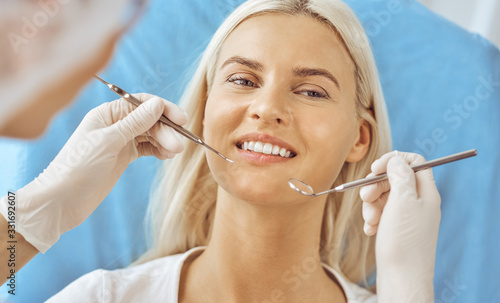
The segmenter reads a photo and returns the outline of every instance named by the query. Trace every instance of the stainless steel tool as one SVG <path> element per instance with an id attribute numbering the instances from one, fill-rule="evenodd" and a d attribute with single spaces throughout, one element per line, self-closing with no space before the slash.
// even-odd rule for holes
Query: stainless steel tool
<path id="1" fill-rule="evenodd" d="M 197 136 L 192 133 L 181 126 L 175 123 L 168 118 L 164 115 L 162 115 L 159 120 L 170 127 L 193 142 L 202 146 L 215 153 L 222 158 L 231 163 L 235 163 L 232 161 L 204 142 Z M 117 86 L 113 84 L 107 82 L 95 75 L 94 76 L 95 78 L 103 83 L 111 90 L 120 96 L 127 101 L 137 106 L 141 105 L 143 103 L 133 96 Z"/>
<path id="2" fill-rule="evenodd" d="M 313 197 L 334 192 L 342 192 L 353 188 L 378 182 L 385 180 L 388 178 L 386 173 L 384 173 L 379 175 L 370 177 L 347 183 L 338 186 L 333 189 L 317 193 L 315 193 L 312 187 L 306 183 L 300 180 L 293 178 L 289 179 L 288 183 L 291 188 L 304 195 L 313 196 Z M 416 165 L 410 167 L 416 172 L 425 169 L 437 166 L 456 161 L 475 156 L 477 155 L 477 150 L 475 149 L 470 150 L 447 156 L 433 160 L 429 161 Z"/>

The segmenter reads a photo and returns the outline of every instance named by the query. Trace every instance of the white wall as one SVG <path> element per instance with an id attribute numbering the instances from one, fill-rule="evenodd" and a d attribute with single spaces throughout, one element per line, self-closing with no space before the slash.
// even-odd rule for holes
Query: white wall
<path id="1" fill-rule="evenodd" d="M 421 0 L 419 1 L 428 7 L 428 8 L 472 32 L 479 33 L 500 48 L 500 0 Z"/>

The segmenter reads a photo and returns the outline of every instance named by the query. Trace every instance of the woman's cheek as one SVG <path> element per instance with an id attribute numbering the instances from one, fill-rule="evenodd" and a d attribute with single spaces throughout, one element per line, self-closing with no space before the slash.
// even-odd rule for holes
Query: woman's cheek
<path id="1" fill-rule="evenodd" d="M 324 125 L 315 124 L 315 128 L 311 128 L 311 138 L 310 145 L 315 149 L 319 149 L 315 153 L 316 163 L 317 167 L 322 167 L 327 169 L 318 170 L 318 176 L 325 181 L 318 180 L 319 183 L 323 183 L 322 188 L 328 188 L 337 177 L 352 147 L 352 139 L 355 134 L 353 125 L 346 119 L 339 117 L 335 118 L 334 116 L 330 116 L 331 123 Z M 324 155 L 322 157 L 318 155 Z"/>

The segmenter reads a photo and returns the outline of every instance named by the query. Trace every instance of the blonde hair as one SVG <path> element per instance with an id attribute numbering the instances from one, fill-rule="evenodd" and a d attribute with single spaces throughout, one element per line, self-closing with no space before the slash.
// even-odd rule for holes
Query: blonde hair
<path id="1" fill-rule="evenodd" d="M 250 0 L 240 6 L 226 19 L 213 36 L 201 59 L 200 63 L 181 100 L 181 105 L 187 110 L 190 120 L 186 127 L 198 135 L 202 135 L 205 103 L 214 77 L 216 64 L 223 43 L 230 33 L 243 21 L 253 16 L 266 13 L 276 13 L 292 15 L 308 16 L 329 26 L 337 36 L 341 38 L 354 63 L 356 80 L 356 106 L 358 117 L 366 120 L 371 128 L 371 142 L 366 156 L 360 162 L 344 164 L 338 177 L 333 186 L 364 177 L 370 172 L 370 166 L 372 162 L 391 149 L 391 139 L 387 114 L 374 60 L 367 37 L 361 25 L 349 7 L 339 0 Z M 152 246 L 135 264 L 161 257 L 184 252 L 194 247 L 208 245 L 213 224 L 217 194 L 217 185 L 208 167 L 204 150 L 196 145 L 188 143 L 184 152 L 170 161 L 165 162 L 153 187 L 152 198 L 148 212 L 153 240 Z M 342 193 L 331 194 L 327 199 L 322 226 L 320 249 L 320 255 L 323 262 L 339 270 L 352 281 L 363 282 L 367 287 L 367 275 L 375 269 L 374 238 L 365 236 L 363 232 L 362 205 L 357 189 Z M 217 176 L 217 180 L 226 180 L 232 176 L 229 170 Z"/>

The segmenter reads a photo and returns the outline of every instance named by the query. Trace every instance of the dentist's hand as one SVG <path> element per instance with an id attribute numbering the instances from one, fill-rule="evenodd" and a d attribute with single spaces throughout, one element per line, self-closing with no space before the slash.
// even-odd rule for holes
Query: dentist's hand
<path id="1" fill-rule="evenodd" d="M 60 235 L 82 223 L 97 207 L 109 193 L 129 164 L 141 156 L 154 156 L 160 159 L 170 158 L 183 150 L 183 146 L 174 130 L 158 121 L 162 113 L 178 124 L 185 124 L 187 119 L 184 113 L 174 104 L 152 95 L 136 93 L 135 97 L 144 102 L 141 106 L 137 107 L 122 99 L 103 104 L 89 112 L 63 148 L 50 165 L 33 181 L 17 192 L 16 229 L 26 240 L 43 253 L 57 241 Z M 6 218 L 6 207 L 2 202 L 1 212 Z"/>
<path id="2" fill-rule="evenodd" d="M 434 295 L 433 290 L 434 264 L 441 213 L 440 208 L 441 199 L 434 182 L 432 170 L 428 169 L 414 173 L 410 166 L 424 162 L 424 158 L 418 154 L 390 152 L 372 164 L 372 175 L 376 175 L 387 171 L 388 180 L 363 187 L 360 191 L 360 195 L 363 201 L 363 216 L 365 220 L 365 234 L 370 235 L 377 233 L 376 246 L 377 280 L 377 292 L 379 302 L 433 302 Z"/>

